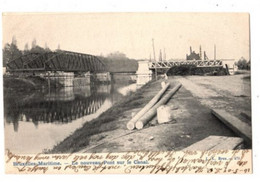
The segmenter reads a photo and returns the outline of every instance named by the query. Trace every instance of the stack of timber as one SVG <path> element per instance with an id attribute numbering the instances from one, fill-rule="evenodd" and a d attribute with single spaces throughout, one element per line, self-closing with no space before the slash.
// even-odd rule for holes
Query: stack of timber
<path id="1" fill-rule="evenodd" d="M 153 98 L 146 106 L 142 109 L 127 123 L 127 127 L 129 130 L 133 130 L 135 127 L 135 125 L 138 120 L 139 119 L 150 109 L 157 103 L 168 88 L 170 85 L 168 82 Z"/>
<path id="2" fill-rule="evenodd" d="M 163 97 L 159 102 L 158 102 L 146 113 L 137 121 L 135 126 L 136 126 L 137 129 L 142 129 L 144 126 L 146 124 L 155 116 L 157 112 L 157 108 L 164 104 L 166 104 L 171 97 L 175 94 L 182 85 L 181 84 L 177 84 L 171 91 L 164 96 Z"/>
<path id="3" fill-rule="evenodd" d="M 127 128 L 130 130 L 132 130 L 136 128 L 138 129 L 142 129 L 144 126 L 146 124 L 155 116 L 157 112 L 157 108 L 164 104 L 166 104 L 171 97 L 176 93 L 181 86 L 181 84 L 176 85 L 176 86 L 165 95 L 164 94 L 170 85 L 168 82 L 166 85 L 162 84 L 162 88 L 153 98 L 150 102 L 133 117 L 127 124 Z"/>

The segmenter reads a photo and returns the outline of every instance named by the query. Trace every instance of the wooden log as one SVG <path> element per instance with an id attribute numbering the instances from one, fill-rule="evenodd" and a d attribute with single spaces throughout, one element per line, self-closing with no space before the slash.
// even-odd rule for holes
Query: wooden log
<path id="1" fill-rule="evenodd" d="M 225 110 L 216 109 L 212 109 L 212 114 L 216 116 L 219 119 L 228 127 L 237 134 L 243 138 L 248 142 L 251 142 L 252 138 L 252 132 L 251 127 L 247 124 L 241 121 L 241 120 L 225 111 Z"/>
<path id="2" fill-rule="evenodd" d="M 170 85 L 168 82 L 149 102 L 146 106 L 142 109 L 127 123 L 127 127 L 129 130 L 133 130 L 135 128 L 135 124 L 138 120 L 139 119 L 151 108 L 157 103 L 168 88 Z"/>
<path id="3" fill-rule="evenodd" d="M 182 150 L 187 151 L 194 151 L 198 150 L 200 151 L 219 150 L 232 150 L 239 149 L 243 144 L 243 139 L 238 137 L 234 137 L 216 136 L 210 136 L 200 141 L 195 143 L 184 149 Z"/>
<path id="4" fill-rule="evenodd" d="M 158 102 L 145 114 L 137 121 L 135 126 L 136 126 L 137 129 L 142 129 L 144 126 L 146 124 L 155 116 L 157 112 L 157 108 L 162 105 L 167 103 L 170 98 L 176 93 L 181 86 L 181 84 L 176 85 L 168 94 L 167 94 Z"/>

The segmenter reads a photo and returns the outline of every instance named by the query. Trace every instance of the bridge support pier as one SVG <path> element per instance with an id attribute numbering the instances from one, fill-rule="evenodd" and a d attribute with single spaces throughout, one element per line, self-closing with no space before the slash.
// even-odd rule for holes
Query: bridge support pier
<path id="1" fill-rule="evenodd" d="M 147 61 L 139 61 L 138 64 L 138 69 L 136 73 L 137 77 L 137 85 L 143 85 L 147 83 L 152 80 L 152 72 L 153 71 L 149 70 L 149 62 Z"/>
<path id="2" fill-rule="evenodd" d="M 87 86 L 91 84 L 91 74 L 92 73 L 88 72 L 83 75 L 79 77 L 74 77 L 73 84 L 74 88 L 75 87 Z"/>
<path id="3" fill-rule="evenodd" d="M 55 81 L 53 82 L 57 85 L 61 85 L 64 87 L 77 87 L 90 85 L 92 81 L 93 82 L 110 83 L 111 81 L 111 76 L 109 72 L 99 73 L 92 73 L 88 72 L 83 75 L 79 76 L 74 76 L 74 73 L 72 72 L 64 72 L 58 71 L 60 72 L 47 72 L 43 75 L 38 75 L 46 78 L 44 79 Z"/>
<path id="4" fill-rule="evenodd" d="M 102 82 L 107 83 L 111 81 L 111 76 L 109 72 L 104 72 L 102 73 L 96 73 L 96 78 L 98 82 Z"/>
<path id="5" fill-rule="evenodd" d="M 65 87 L 71 87 L 73 86 L 74 74 L 73 72 L 64 72 L 58 71 L 60 72 L 48 72 L 43 76 L 49 80 L 53 80 L 55 83 L 63 85 Z"/>

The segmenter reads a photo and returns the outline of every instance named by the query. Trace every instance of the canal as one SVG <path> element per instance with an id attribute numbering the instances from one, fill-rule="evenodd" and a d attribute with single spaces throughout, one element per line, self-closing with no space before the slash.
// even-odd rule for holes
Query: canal
<path id="1" fill-rule="evenodd" d="M 123 97 L 127 95 L 130 92 L 134 92 L 136 89 L 136 84 L 125 81 L 121 81 L 110 84 L 97 84 L 81 87 L 67 87 L 59 89 L 40 90 L 36 92 L 20 92 L 12 91 L 4 92 L 4 117 L 5 139 L 5 147 L 15 153 L 40 153 L 53 148 L 57 144 L 73 133 L 77 129 L 81 127 L 84 123 L 92 120 L 111 107 Z"/>

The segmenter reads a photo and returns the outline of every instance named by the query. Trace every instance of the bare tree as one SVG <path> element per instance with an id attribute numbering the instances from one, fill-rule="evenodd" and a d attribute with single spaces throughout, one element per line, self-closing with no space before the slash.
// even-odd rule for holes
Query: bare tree
<path id="1" fill-rule="evenodd" d="M 29 46 L 27 42 L 24 47 L 24 51 L 29 51 Z"/>
<path id="2" fill-rule="evenodd" d="M 32 49 L 36 47 L 37 46 L 37 42 L 35 38 L 34 38 L 32 42 L 32 46 L 31 47 Z"/>
<path id="3" fill-rule="evenodd" d="M 12 44 L 17 46 L 17 40 L 15 34 L 12 38 Z"/>

